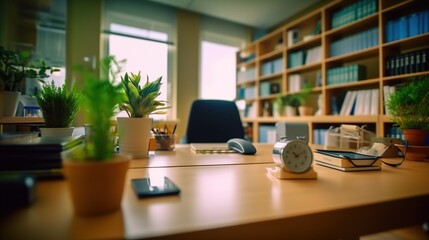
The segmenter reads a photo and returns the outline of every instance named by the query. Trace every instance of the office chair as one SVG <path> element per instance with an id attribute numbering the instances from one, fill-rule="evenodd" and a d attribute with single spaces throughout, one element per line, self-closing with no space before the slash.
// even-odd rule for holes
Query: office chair
<path id="1" fill-rule="evenodd" d="M 187 138 L 187 143 L 222 143 L 227 141 L 232 138 L 244 138 L 244 131 L 237 106 L 236 106 L 235 102 L 223 100 L 195 100 L 192 104 L 189 116 L 186 136 Z"/>

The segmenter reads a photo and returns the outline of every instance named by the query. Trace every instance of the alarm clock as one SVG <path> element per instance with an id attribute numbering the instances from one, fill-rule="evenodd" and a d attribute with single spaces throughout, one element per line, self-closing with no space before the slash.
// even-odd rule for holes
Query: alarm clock
<path id="1" fill-rule="evenodd" d="M 273 149 L 272 156 L 274 161 L 277 166 L 287 171 L 294 173 L 304 173 L 312 168 L 313 156 L 311 149 L 301 136 L 296 138 L 298 139 L 289 140 L 285 138 L 281 138 L 280 141 L 276 142 Z"/>

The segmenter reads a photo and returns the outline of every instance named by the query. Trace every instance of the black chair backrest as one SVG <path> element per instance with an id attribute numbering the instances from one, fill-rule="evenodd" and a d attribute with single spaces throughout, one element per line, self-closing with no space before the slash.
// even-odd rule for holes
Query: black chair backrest
<path id="1" fill-rule="evenodd" d="M 187 143 L 222 143 L 227 141 L 232 138 L 244 138 L 244 131 L 237 106 L 234 101 L 220 100 L 195 100 L 192 104 L 188 121 L 187 132 Z"/>

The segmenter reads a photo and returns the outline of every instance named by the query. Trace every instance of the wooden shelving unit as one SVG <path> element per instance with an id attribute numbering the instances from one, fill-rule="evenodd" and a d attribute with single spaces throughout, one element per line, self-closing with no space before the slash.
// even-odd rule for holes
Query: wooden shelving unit
<path id="1" fill-rule="evenodd" d="M 365 125 L 378 136 L 387 136 L 394 123 L 385 114 L 384 95 L 384 87 L 400 84 L 410 77 L 429 74 L 429 69 L 422 69 L 422 71 L 391 76 L 387 74 L 386 65 L 389 57 L 429 48 L 429 32 L 393 41 L 386 41 L 387 26 L 392 20 L 418 12 L 428 8 L 423 1 L 415 0 L 402 1 L 398 0 L 374 0 L 373 10 L 361 7 L 366 4 L 372 0 L 336 0 L 271 32 L 240 50 L 237 54 L 237 97 L 244 100 L 246 107 L 242 120 L 248 127 L 249 138 L 254 142 L 259 142 L 260 137 L 259 132 L 261 126 L 274 126 L 276 122 L 308 122 L 310 133 L 310 142 L 315 143 L 315 130 L 346 124 Z M 277 97 L 292 93 L 289 89 L 291 75 L 298 75 L 312 86 L 312 106 L 320 114 L 309 116 L 279 116 L 275 111 L 273 105 Z M 378 106 L 376 113 L 355 115 L 337 115 L 332 100 L 337 97 L 338 102 L 336 106 L 337 110 L 341 107 L 344 95 L 349 91 L 372 90 L 379 91 L 375 102 Z M 331 69 L 358 64 L 365 67 L 365 76 L 357 81 L 333 84 L 328 82 L 328 75 Z M 341 54 L 333 54 L 340 49 L 333 46 L 346 39 L 359 35 L 367 42 L 364 46 L 358 45 L 357 49 Z M 351 6 L 356 7 L 355 19 L 343 25 L 333 27 L 339 12 Z M 320 58 L 301 64 L 296 64 L 294 57 L 301 51 L 308 54 L 310 50 L 320 46 Z M 317 100 L 320 95 L 322 102 L 318 104 Z M 266 85 L 270 85 L 270 91 L 268 92 Z M 280 70 L 277 64 L 281 64 Z M 269 67 L 271 63 L 271 72 Z"/>

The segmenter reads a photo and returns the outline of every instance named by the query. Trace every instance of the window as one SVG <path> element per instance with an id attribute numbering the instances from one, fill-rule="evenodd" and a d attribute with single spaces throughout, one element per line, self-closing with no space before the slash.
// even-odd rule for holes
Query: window
<path id="1" fill-rule="evenodd" d="M 199 93 L 201 98 L 206 99 L 219 99 L 232 100 L 236 97 L 235 84 L 236 73 L 235 68 L 237 47 L 205 41 L 203 41 L 201 48 L 201 66 L 200 89 Z"/>
<path id="2" fill-rule="evenodd" d="M 114 34 L 108 34 L 108 47 L 109 55 L 115 56 L 117 60 L 121 60 L 125 59 L 126 63 L 123 67 L 123 71 L 122 76 L 126 72 L 138 73 L 140 71 L 142 78 L 141 84 L 143 85 L 146 81 L 147 77 L 149 77 L 149 81 L 153 81 L 162 76 L 161 94 L 158 98 L 158 100 L 170 101 L 168 98 L 168 55 L 169 47 L 166 41 L 168 37 L 166 33 L 151 31 L 146 29 L 133 27 L 112 23 L 110 29 Z M 158 119 L 165 119 L 167 115 L 154 115 L 153 118 Z M 120 116 L 125 116 L 125 113 L 121 113 Z"/>
<path id="3" fill-rule="evenodd" d="M 205 99 L 215 99 L 234 100 L 236 96 L 236 54 L 240 47 L 244 45 L 249 35 L 248 28 L 238 24 L 223 20 L 206 16 L 201 17 L 201 27 L 200 66 L 199 97 Z"/>

